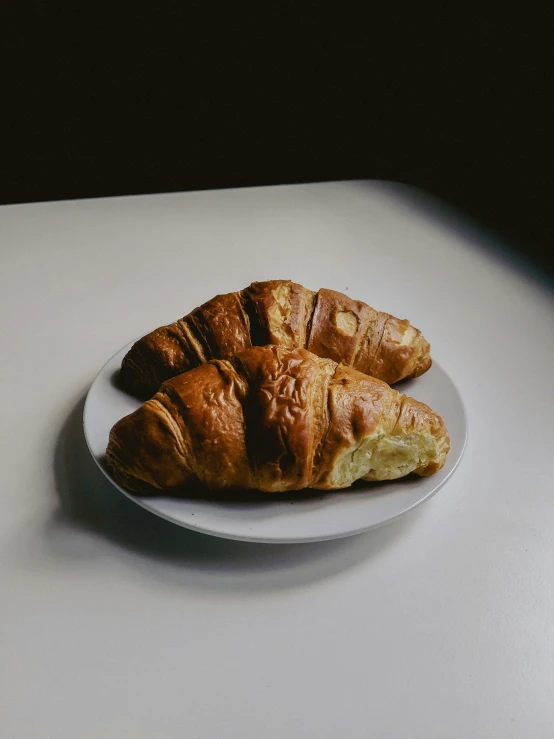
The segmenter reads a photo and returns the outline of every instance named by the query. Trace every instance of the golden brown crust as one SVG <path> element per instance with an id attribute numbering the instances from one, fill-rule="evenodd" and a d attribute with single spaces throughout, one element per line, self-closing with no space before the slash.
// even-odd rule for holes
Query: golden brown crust
<path id="1" fill-rule="evenodd" d="M 177 322 L 168 326 L 160 327 L 138 340 L 124 358 L 122 362 L 120 379 L 123 387 L 129 392 L 141 398 L 151 397 L 153 393 L 164 381 L 199 364 L 197 356 Z"/>
<path id="2" fill-rule="evenodd" d="M 334 370 L 334 362 L 314 361 L 309 353 L 304 350 L 283 350 L 273 346 L 255 348 L 236 357 L 250 389 L 245 411 L 245 434 L 256 487 L 260 489 L 285 490 L 300 489 L 311 486 L 314 455 L 325 430 L 321 427 L 322 409 L 325 404 L 327 388 L 326 382 Z"/>
<path id="3" fill-rule="evenodd" d="M 363 302 L 353 300 L 347 296 L 332 290 L 322 289 L 318 292 L 307 349 L 317 355 L 331 358 L 335 361 L 351 366 L 356 356 L 359 343 L 369 324 L 371 316 L 375 311 Z"/>
<path id="4" fill-rule="evenodd" d="M 189 324 L 195 331 L 197 336 L 201 338 L 204 349 L 205 361 L 214 358 L 227 358 L 251 346 L 249 320 L 239 293 L 230 293 L 217 296 L 192 312 L 183 321 Z"/>
<path id="5" fill-rule="evenodd" d="M 138 340 L 124 358 L 121 370 L 121 383 L 126 390 L 143 398 L 152 396 L 164 381 L 211 359 L 226 359 L 251 346 L 272 344 L 286 348 L 306 348 L 319 356 L 341 362 L 392 384 L 407 377 L 415 377 L 426 371 L 431 366 L 430 347 L 419 331 L 405 321 L 377 311 L 364 303 L 332 290 L 321 289 L 317 294 L 292 281 L 275 280 L 264 282 L 256 282 L 240 292 L 217 296 L 175 323 L 158 329 Z"/>
<path id="6" fill-rule="evenodd" d="M 407 320 L 401 320 L 387 314 L 379 314 L 377 325 L 374 335 L 378 340 L 363 362 L 361 357 L 353 364 L 359 370 L 377 377 L 390 384 L 406 377 L 413 377 L 421 375 L 431 367 L 430 347 L 419 330 L 414 328 Z"/>
<path id="7" fill-rule="evenodd" d="M 347 487 L 356 479 L 393 479 L 415 471 L 419 475 L 431 474 L 444 465 L 449 442 L 443 421 L 425 405 L 400 394 L 385 383 L 327 359 L 322 359 L 303 349 L 287 349 L 271 346 L 249 348 L 230 360 L 213 360 L 165 382 L 158 393 L 132 414 L 120 420 L 111 431 L 106 459 L 113 475 L 126 488 L 141 494 L 165 491 L 171 494 L 185 493 L 195 482 L 214 490 L 242 487 L 274 492 L 312 487 L 327 489 Z"/>
<path id="8" fill-rule="evenodd" d="M 134 413 L 120 420 L 111 431 L 107 454 L 107 462 L 116 472 L 116 477 L 134 467 L 138 478 L 155 489 L 177 492 L 195 479 L 213 490 L 228 487 L 251 487 L 250 471 L 245 443 L 242 404 L 246 385 L 230 363 L 215 360 L 182 374 L 165 383 L 155 397 L 144 404 Z"/>
<path id="9" fill-rule="evenodd" d="M 216 296 L 183 318 L 167 326 L 162 327 L 139 339 L 123 359 L 121 370 L 121 383 L 125 389 L 141 398 L 151 397 L 164 381 L 195 367 L 213 358 L 230 356 L 251 346 L 249 320 L 238 292 Z"/>
<path id="10" fill-rule="evenodd" d="M 126 489 L 143 494 L 150 488 L 154 491 L 172 491 L 182 489 L 195 478 L 190 465 L 191 454 L 185 450 L 185 443 L 179 432 L 179 425 L 167 411 L 159 392 L 155 398 L 147 401 L 131 415 L 120 420 L 111 431 L 106 456 L 107 465 L 113 470 L 115 477 Z"/>

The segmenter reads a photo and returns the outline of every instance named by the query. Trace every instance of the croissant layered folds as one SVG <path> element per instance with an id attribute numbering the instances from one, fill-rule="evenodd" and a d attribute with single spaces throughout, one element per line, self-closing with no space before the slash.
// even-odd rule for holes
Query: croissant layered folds
<path id="1" fill-rule="evenodd" d="M 155 396 L 112 427 L 107 452 L 107 463 L 115 480 L 133 493 L 182 495 L 199 483 L 211 490 L 247 488 L 270 492 L 291 491 L 305 488 L 336 489 L 349 487 L 355 480 L 391 480 L 410 474 L 431 475 L 443 466 L 450 444 L 442 419 L 427 406 L 390 388 L 386 383 L 330 359 L 321 358 L 303 349 L 266 346 L 245 349 L 230 360 L 213 360 L 165 382 Z M 303 331 L 300 317 L 289 331 Z"/>
<path id="2" fill-rule="evenodd" d="M 227 359 L 251 346 L 276 345 L 286 349 L 304 348 L 321 357 L 328 358 L 392 384 L 402 379 L 422 375 L 431 365 L 430 348 L 420 331 L 407 322 L 376 310 L 364 303 L 332 290 L 322 289 L 315 293 L 291 281 L 276 280 L 256 283 L 241 291 L 217 296 L 174 323 L 159 328 L 138 340 L 124 358 L 121 369 L 121 385 L 129 392 L 143 398 L 150 398 L 164 381 L 212 359 Z"/>

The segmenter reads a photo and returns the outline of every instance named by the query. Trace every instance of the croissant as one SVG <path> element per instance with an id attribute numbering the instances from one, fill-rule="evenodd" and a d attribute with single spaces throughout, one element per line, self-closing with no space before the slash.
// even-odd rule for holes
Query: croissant
<path id="1" fill-rule="evenodd" d="M 123 359 L 120 378 L 122 387 L 129 392 L 142 398 L 150 398 L 164 381 L 211 359 L 226 359 L 252 346 L 272 344 L 287 348 L 305 348 L 319 356 L 332 359 L 391 384 L 404 378 L 419 376 L 431 367 L 430 346 L 419 331 L 408 322 L 375 310 L 366 304 L 335 291 L 322 289 L 315 293 L 291 281 L 276 280 L 256 283 L 241 291 L 217 296 L 174 323 L 157 329 L 138 340 Z"/>
<path id="2" fill-rule="evenodd" d="M 338 489 L 350 486 L 356 480 L 391 480 L 410 474 L 430 475 L 443 467 L 450 443 L 442 419 L 427 406 L 390 388 L 386 383 L 328 359 L 320 358 L 305 350 L 268 346 L 249 348 L 230 360 L 213 360 L 165 382 L 153 398 L 116 423 L 111 431 L 105 460 L 115 480 L 128 490 L 144 495 L 159 494 L 181 495 L 199 484 L 210 490 L 237 488 L 274 492 L 298 490 L 305 488 Z"/>

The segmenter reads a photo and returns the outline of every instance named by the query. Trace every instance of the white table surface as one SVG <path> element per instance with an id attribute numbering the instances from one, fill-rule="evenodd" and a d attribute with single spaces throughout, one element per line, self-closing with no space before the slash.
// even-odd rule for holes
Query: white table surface
<path id="1" fill-rule="evenodd" d="M 367 739 L 550 738 L 554 737 L 554 305 L 552 294 L 492 242 L 401 185 L 353 182 L 7 206 L 0 209 L 0 341 L 2 481 L 0 511 L 0 736 L 4 739 Z M 333 287 L 420 326 L 465 397 L 470 423 L 469 444 L 460 467 L 439 495 L 397 523 L 355 538 L 313 545 L 269 546 L 228 542 L 192 533 L 149 515 L 110 487 L 87 455 L 80 425 L 84 396 L 105 359 L 134 337 L 182 315 L 214 295 L 269 278 L 291 278 L 311 288 Z"/>

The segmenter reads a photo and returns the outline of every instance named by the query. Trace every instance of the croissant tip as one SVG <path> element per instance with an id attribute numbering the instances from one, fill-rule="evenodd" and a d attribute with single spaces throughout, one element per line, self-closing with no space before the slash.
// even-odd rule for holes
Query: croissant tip
<path id="1" fill-rule="evenodd" d="M 422 375 L 430 369 L 432 365 L 432 360 L 430 356 L 428 356 L 420 362 L 413 374 L 414 377 L 418 377 Z"/>
<path id="2" fill-rule="evenodd" d="M 119 371 L 116 376 L 115 381 L 118 386 L 126 392 L 144 401 L 151 398 L 158 388 L 152 388 L 151 383 L 146 372 L 140 365 L 140 357 L 133 357 L 132 350 L 124 357 Z"/>

